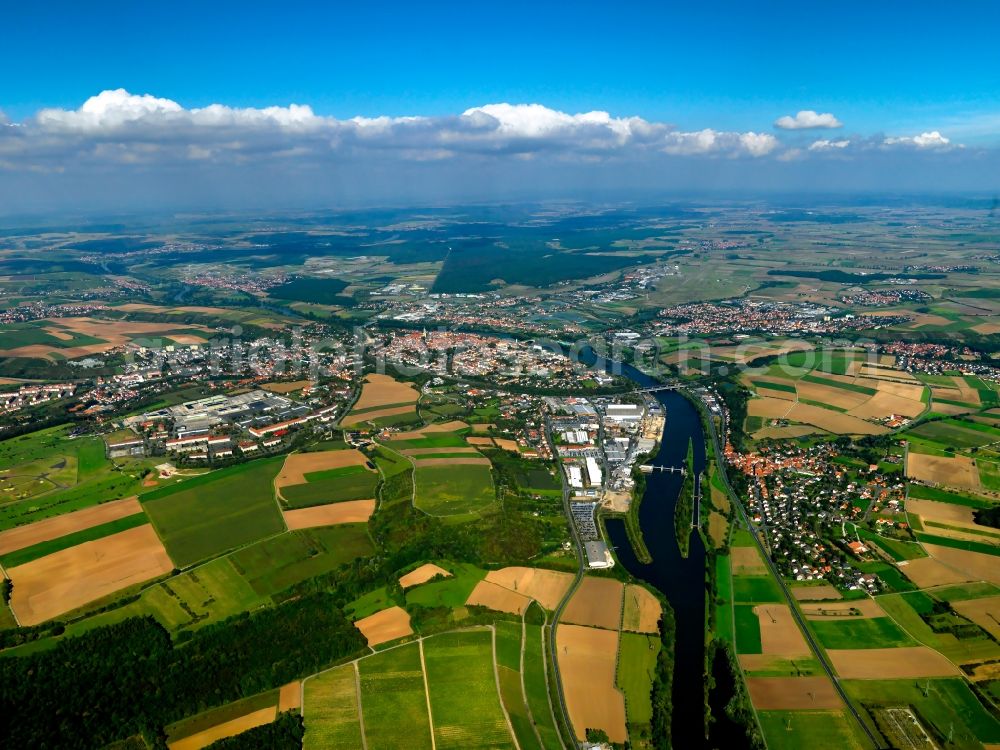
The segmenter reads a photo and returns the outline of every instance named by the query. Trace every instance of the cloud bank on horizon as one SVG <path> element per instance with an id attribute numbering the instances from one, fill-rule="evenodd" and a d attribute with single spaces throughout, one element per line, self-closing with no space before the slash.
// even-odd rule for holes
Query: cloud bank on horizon
<path id="1" fill-rule="evenodd" d="M 19 175 L 33 174 L 35 187 L 69 172 L 99 185 L 141 176 L 148 180 L 169 171 L 212 176 L 211 169 L 267 168 L 292 173 L 299 167 L 324 167 L 343 176 L 346 170 L 364 181 L 367 168 L 391 171 L 393 165 L 446 164 L 451 171 L 490 164 L 526 164 L 601 165 L 612 170 L 629 164 L 656 171 L 673 187 L 683 187 L 683 181 L 666 175 L 691 174 L 691 162 L 787 163 L 808 160 L 867 160 L 889 153 L 944 157 L 967 150 L 937 130 L 918 133 L 851 135 L 834 138 L 809 138 L 810 131 L 845 127 L 833 113 L 804 110 L 775 120 L 777 134 L 763 130 L 734 131 L 707 127 L 690 131 L 639 117 L 615 117 L 602 110 L 571 114 L 536 104 L 496 103 L 470 108 L 458 115 L 434 116 L 336 118 L 317 114 L 307 105 L 236 108 L 220 104 L 188 109 L 173 100 L 115 89 L 91 97 L 77 109 L 47 108 L 20 122 L 12 122 L 0 112 L 0 197 L 15 194 Z"/>

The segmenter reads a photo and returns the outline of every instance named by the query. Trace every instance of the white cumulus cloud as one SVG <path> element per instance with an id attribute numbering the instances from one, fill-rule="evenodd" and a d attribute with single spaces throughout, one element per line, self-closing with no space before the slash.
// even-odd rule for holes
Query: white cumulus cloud
<path id="1" fill-rule="evenodd" d="M 895 146 L 912 147 L 920 149 L 932 149 L 949 147 L 951 144 L 951 140 L 935 130 L 936 131 L 925 132 L 918 135 L 912 136 L 886 137 L 883 141 L 883 145 L 892 147 Z"/>
<path id="2" fill-rule="evenodd" d="M 834 141 L 826 139 L 821 139 L 813 142 L 809 147 L 809 151 L 833 151 L 846 149 L 850 145 L 850 141 L 846 139 L 838 140 Z"/>
<path id="3" fill-rule="evenodd" d="M 777 128 L 789 130 L 828 128 L 840 128 L 843 124 L 831 113 L 818 113 L 813 110 L 802 110 L 793 116 L 786 115 L 776 120 L 774 124 Z"/>

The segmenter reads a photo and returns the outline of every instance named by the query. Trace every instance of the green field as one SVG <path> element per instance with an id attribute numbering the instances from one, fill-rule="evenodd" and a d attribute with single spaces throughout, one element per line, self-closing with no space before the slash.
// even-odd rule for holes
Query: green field
<path id="1" fill-rule="evenodd" d="M 463 606 L 477 583 L 485 577 L 486 571 L 467 563 L 448 564 L 447 568 L 453 573 L 452 577 L 426 583 L 406 591 L 406 600 L 408 604 L 414 604 L 430 607 L 444 607 L 453 608 Z"/>
<path id="2" fill-rule="evenodd" d="M 734 607 L 734 618 L 737 652 L 743 654 L 762 654 L 761 636 L 759 618 L 753 611 L 754 605 L 739 604 Z"/>
<path id="3" fill-rule="evenodd" d="M 492 634 L 488 630 L 445 633 L 424 640 L 424 655 L 434 729 L 436 750 L 471 750 L 475 748 L 514 748 L 501 707 L 496 685 L 493 663 Z"/>
<path id="4" fill-rule="evenodd" d="M 304 686 L 304 700 L 305 732 L 302 745 L 305 750 L 323 750 L 340 747 L 362 747 L 362 740 L 354 666 L 348 664 L 320 674 L 307 680 Z"/>
<path id="5" fill-rule="evenodd" d="M 627 718 L 630 736 L 648 729 L 652 716 L 652 706 L 650 693 L 655 671 L 656 660 L 662 645 L 658 636 L 622 632 L 620 640 L 616 682 L 625 695 Z"/>
<path id="6" fill-rule="evenodd" d="M 363 473 L 354 474 L 338 478 L 327 478 L 311 480 L 308 483 L 283 487 L 280 491 L 288 508 L 299 508 L 359 499 L 374 499 L 376 486 L 379 478 L 377 473 L 363 471 Z"/>
<path id="7" fill-rule="evenodd" d="M 991 596 L 1000 595 L 1000 589 L 991 583 L 983 582 L 976 582 L 935 588 L 933 594 L 935 598 L 948 602 L 963 601 Z"/>
<path id="8" fill-rule="evenodd" d="M 776 603 L 784 600 L 780 589 L 776 581 L 771 576 L 756 576 L 738 575 L 733 577 L 733 600 L 742 603 Z"/>
<path id="9" fill-rule="evenodd" d="M 234 552 L 230 557 L 235 568 L 246 578 L 257 593 L 263 596 L 272 595 L 301 581 L 329 571 L 358 557 L 368 557 L 375 551 L 367 531 L 367 524 L 358 523 L 294 531 L 264 540 Z"/>
<path id="10" fill-rule="evenodd" d="M 890 617 L 823 620 L 808 620 L 809 625 L 825 648 L 832 649 L 873 648 L 883 648 L 918 645 L 908 637 Z"/>
<path id="11" fill-rule="evenodd" d="M 134 616 L 152 616 L 171 632 L 199 628 L 242 612 L 268 604 L 270 600 L 257 594 L 235 568 L 229 558 L 219 558 L 194 570 L 176 576 L 144 590 L 137 601 L 67 626 L 67 635 L 76 635 L 94 628 L 115 623 Z"/>
<path id="12" fill-rule="evenodd" d="M 46 345 L 57 349 L 106 343 L 103 339 L 96 338 L 88 335 L 60 328 L 61 332 L 71 338 L 63 339 L 45 331 L 43 327 L 53 324 L 43 321 L 34 321 L 25 323 L 5 323 L 0 331 L 0 351 L 33 345 Z"/>
<path id="13" fill-rule="evenodd" d="M 495 623 L 496 637 L 496 660 L 498 665 L 506 667 L 515 671 L 520 671 L 521 642 L 522 628 L 520 621 L 499 621 Z"/>
<path id="14" fill-rule="evenodd" d="M 140 498 L 171 557 L 178 566 L 183 567 L 228 550 L 280 532 L 285 528 L 273 496 L 272 482 L 281 465 L 281 457 L 248 463 L 222 470 L 148 494 Z"/>
<path id="15" fill-rule="evenodd" d="M 418 643 L 412 643 L 364 658 L 359 663 L 362 708 L 368 750 L 395 750 L 403 747 L 418 750 L 429 750 L 432 746 L 425 687 Z"/>
<path id="16" fill-rule="evenodd" d="M 418 466 L 415 470 L 416 493 L 414 502 L 417 507 L 431 515 L 443 516 L 468 514 L 480 511 L 494 504 L 496 499 L 490 466 L 470 465 L 457 466 Z"/>
<path id="17" fill-rule="evenodd" d="M 936 632 L 920 615 L 931 615 L 935 600 L 925 592 L 917 591 L 903 594 L 882 595 L 878 599 L 879 604 L 904 630 L 921 643 L 933 648 L 957 664 L 980 660 L 1000 659 L 1000 647 L 984 631 L 974 628 L 960 629 L 963 637 L 959 638 L 952 632 Z M 943 615 L 941 619 L 958 624 L 964 622 L 950 615 Z M 934 597 L 939 594 L 935 590 Z"/>
<path id="18" fill-rule="evenodd" d="M 8 553 L 0 557 L 0 561 L 7 569 L 83 543 L 99 539 L 146 524 L 148 520 L 145 514 L 140 512 L 124 518 L 118 519 Z"/>
<path id="19" fill-rule="evenodd" d="M 864 705 L 888 706 L 909 705 L 915 709 L 926 728 L 934 734 L 939 745 L 944 745 L 945 738 L 952 737 L 948 747 L 965 748 L 980 748 L 982 743 L 1000 743 L 1000 722 L 988 713 L 964 681 L 957 677 L 919 680 L 885 680 L 841 681 L 849 695 Z"/>
<path id="20" fill-rule="evenodd" d="M 545 672 L 545 661 L 541 626 L 528 624 L 526 628 L 524 663 L 524 689 L 528 705 L 537 730 L 545 748 L 553 748 L 562 746 L 555 724 L 549 698 Z"/>
<path id="21" fill-rule="evenodd" d="M 718 637 L 730 643 L 734 643 L 734 628 L 732 602 L 733 595 L 732 588 L 732 576 L 729 555 L 718 555 L 715 561 L 716 567 L 717 600 L 715 608 L 715 632 Z"/>
<path id="22" fill-rule="evenodd" d="M 759 711 L 757 715 L 768 746 L 772 750 L 800 750 L 804 748 L 837 748 L 837 750 L 860 750 L 870 748 L 870 744 L 850 717 L 845 711 Z"/>
<path id="23" fill-rule="evenodd" d="M 926 557 L 927 553 L 917 543 L 885 537 L 865 529 L 856 529 L 859 536 L 866 541 L 879 547 L 896 562 Z"/>
<path id="24" fill-rule="evenodd" d="M 142 470 L 152 464 L 151 460 L 118 459 L 122 471 L 113 471 L 113 464 L 104 458 L 104 441 L 95 437 L 70 438 L 68 426 L 59 426 L 0 441 L 0 530 L 70 512 L 137 493 Z"/>

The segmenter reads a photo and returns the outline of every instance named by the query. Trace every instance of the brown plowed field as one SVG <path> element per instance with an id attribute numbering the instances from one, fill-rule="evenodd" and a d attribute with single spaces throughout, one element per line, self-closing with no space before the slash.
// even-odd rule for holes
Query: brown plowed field
<path id="1" fill-rule="evenodd" d="M 827 584 L 817 586 L 795 587 L 791 589 L 793 597 L 798 601 L 811 601 L 843 598 L 840 593 L 834 586 Z"/>
<path id="2" fill-rule="evenodd" d="M 906 471 L 910 477 L 921 481 L 944 485 L 976 488 L 980 487 L 978 471 L 969 457 L 964 456 L 942 457 L 911 452 L 908 453 Z"/>
<path id="3" fill-rule="evenodd" d="M 611 579 L 590 577 L 585 577 L 570 599 L 562 614 L 561 622 L 597 627 L 618 631 L 621 622 L 624 587 L 622 583 Z"/>
<path id="4" fill-rule="evenodd" d="M 302 695 L 301 682 L 296 681 L 282 686 L 279 693 L 278 707 L 278 711 L 281 712 L 301 707 L 301 699 Z"/>
<path id="5" fill-rule="evenodd" d="M 572 728 L 577 738 L 583 741 L 586 729 L 595 728 L 604 730 L 612 742 L 624 743 L 627 738 L 624 697 L 615 685 L 619 635 L 617 631 L 596 629 L 575 625 L 560 624 L 556 631 L 557 655 L 566 703 Z"/>
<path id="6" fill-rule="evenodd" d="M 405 574 L 399 578 L 399 584 L 404 589 L 424 583 L 439 575 L 450 577 L 453 575 L 448 571 L 435 564 L 427 563 Z"/>
<path id="7" fill-rule="evenodd" d="M 908 679 L 945 676 L 955 676 L 961 674 L 959 669 L 938 652 L 924 646 L 910 647 L 867 649 L 830 649 L 827 653 L 838 675 L 844 679 Z"/>
<path id="8" fill-rule="evenodd" d="M 7 573 L 13 583 L 11 606 L 22 625 L 34 625 L 55 617 L 120 590 L 170 572 L 174 565 L 152 527 L 147 524 L 96 540 L 86 542 L 9 569 Z"/>
<path id="9" fill-rule="evenodd" d="M 887 616 L 875 599 L 863 599 L 864 600 L 816 603 L 805 603 L 801 605 L 802 612 L 809 619 L 819 620 L 842 619 L 862 619 Z"/>
<path id="10" fill-rule="evenodd" d="M 283 511 L 284 520 L 289 530 L 300 529 L 341 524 L 366 522 L 374 512 L 376 504 L 375 499 L 364 499 L 309 507 L 300 509 Z"/>
<path id="11" fill-rule="evenodd" d="M 843 704 L 830 679 L 823 675 L 810 677 L 747 677 L 747 686 L 752 703 L 757 710 L 791 710 L 836 709 L 842 708 Z"/>
<path id="12" fill-rule="evenodd" d="M 0 555 L 35 545 L 41 542 L 47 541 L 142 512 L 142 507 L 135 497 L 131 497 L 109 502 L 0 532 Z"/>
<path id="13" fill-rule="evenodd" d="M 756 547 L 732 547 L 730 552 L 732 571 L 735 574 L 744 574 L 748 575 L 767 574 L 767 568 Z"/>
<path id="14" fill-rule="evenodd" d="M 787 605 L 779 604 L 767 604 L 754 606 L 754 611 L 758 617 L 761 636 L 762 652 L 767 655 L 774 655 L 788 658 L 809 655 L 810 651 Z"/>
<path id="15" fill-rule="evenodd" d="M 412 634 L 409 614 L 399 606 L 394 606 L 359 620 L 354 623 L 357 628 L 366 638 L 369 646 L 373 646 Z"/>

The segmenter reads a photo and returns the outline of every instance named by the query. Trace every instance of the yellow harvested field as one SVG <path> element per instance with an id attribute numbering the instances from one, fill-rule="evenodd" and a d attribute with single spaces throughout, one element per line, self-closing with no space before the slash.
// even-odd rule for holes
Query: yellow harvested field
<path id="1" fill-rule="evenodd" d="M 799 398 L 843 409 L 851 409 L 859 406 L 870 398 L 866 394 L 822 384 L 805 381 L 798 381 L 795 385 Z"/>
<path id="2" fill-rule="evenodd" d="M 912 418 L 920 415 L 925 409 L 925 405 L 917 399 L 900 396 L 884 390 L 880 390 L 861 405 L 849 411 L 851 415 L 864 419 L 878 419 L 891 415 L 901 415 Z"/>
<path id="3" fill-rule="evenodd" d="M 807 423 L 836 434 L 884 434 L 888 429 L 880 425 L 875 425 L 854 416 L 802 403 L 795 403 L 788 417 L 794 421 Z"/>
<path id="4" fill-rule="evenodd" d="M 21 625 L 35 625 L 65 613 L 120 590 L 170 572 L 175 567 L 151 525 L 147 524 L 99 539 L 83 543 L 8 569 L 7 574 L 13 583 L 11 606 Z"/>
<path id="5" fill-rule="evenodd" d="M 491 461 L 487 458 L 480 455 L 475 457 L 441 458 L 423 458 L 415 457 L 412 459 L 415 466 L 419 467 L 436 466 L 451 466 L 468 465 L 491 466 Z"/>
<path id="6" fill-rule="evenodd" d="M 772 398 L 752 398 L 748 404 L 748 415 L 772 419 L 787 418 L 795 402 Z"/>
<path id="7" fill-rule="evenodd" d="M 851 619 L 860 619 L 882 617 L 887 615 L 875 599 L 863 599 L 862 600 L 816 603 L 805 603 L 801 605 L 801 609 L 806 618 L 812 620 Z"/>
<path id="8" fill-rule="evenodd" d="M 987 322 L 989 323 L 983 323 L 972 327 L 972 330 L 985 335 L 991 335 L 1000 333 L 1000 323 Z"/>
<path id="9" fill-rule="evenodd" d="M 764 654 L 791 658 L 809 655 L 810 651 L 796 623 L 788 605 L 778 604 L 756 605 L 753 611 L 757 614 L 760 628 L 762 650 Z"/>
<path id="10" fill-rule="evenodd" d="M 436 576 L 452 577 L 451 573 L 438 565 L 431 563 L 427 563 L 405 574 L 399 578 L 399 584 L 403 589 L 422 584 L 432 579 Z"/>
<path id="11" fill-rule="evenodd" d="M 796 393 L 769 388 L 764 387 L 755 383 L 754 388 L 758 396 L 762 398 L 770 398 L 787 401 L 796 401 Z"/>
<path id="12" fill-rule="evenodd" d="M 168 743 L 169 750 L 200 750 L 221 739 L 235 736 L 253 728 L 274 722 L 277 714 L 277 706 L 270 706 L 221 723 L 209 728 L 175 741 Z"/>
<path id="13" fill-rule="evenodd" d="M 747 686 L 752 703 L 757 710 L 803 710 L 842 709 L 843 704 L 831 680 L 825 676 L 814 676 L 810 677 L 747 677 Z"/>
<path id="14" fill-rule="evenodd" d="M 300 381 L 282 382 L 273 382 L 262 384 L 261 387 L 264 390 L 276 393 L 283 394 L 291 393 L 312 385 L 314 381 L 306 380 L 298 380 Z"/>
<path id="15" fill-rule="evenodd" d="M 976 411 L 978 407 L 970 406 L 962 406 L 955 404 L 946 404 L 935 400 L 933 403 L 933 411 L 939 413 L 951 416 L 967 414 L 971 412 Z M 936 392 L 934 398 L 947 398 L 950 396 L 944 396 Z"/>
<path id="16" fill-rule="evenodd" d="M 936 501 L 909 498 L 906 502 L 906 513 L 916 514 L 927 520 L 936 521 L 949 524 L 974 524 L 974 511 L 972 507 Z"/>
<path id="17" fill-rule="evenodd" d="M 624 587 L 621 582 L 606 578 L 584 577 L 579 586 L 570 599 L 562 614 L 561 622 L 618 630 L 621 622 Z"/>
<path id="18" fill-rule="evenodd" d="M 635 584 L 628 584 L 625 589 L 622 629 L 630 632 L 649 633 L 654 634 L 659 632 L 659 623 L 662 613 L 662 607 L 660 602 L 653 594 L 643 587 Z"/>
<path id="19" fill-rule="evenodd" d="M 482 606 L 493 610 L 522 615 L 532 601 L 529 597 L 485 580 L 478 582 L 465 603 L 470 606 Z"/>
<path id="20" fill-rule="evenodd" d="M 496 425 L 492 423 L 472 423 L 470 426 L 473 432 L 487 432 L 491 429 L 495 429 Z"/>
<path id="21" fill-rule="evenodd" d="M 732 572 L 736 574 L 755 575 L 768 573 L 767 568 L 756 547 L 748 546 L 746 547 L 732 547 L 730 552 Z"/>
<path id="22" fill-rule="evenodd" d="M 932 544 L 923 544 L 926 550 L 933 558 L 965 575 L 963 580 L 981 580 L 1000 585 L 1000 567 L 997 556 L 984 553 L 970 551 Z"/>
<path id="23" fill-rule="evenodd" d="M 365 379 L 360 397 L 354 406 L 354 411 L 393 404 L 415 403 L 419 397 L 419 393 L 412 384 L 398 381 L 390 376 L 382 374 L 368 374 Z"/>
<path id="24" fill-rule="evenodd" d="M 793 597 L 798 601 L 813 601 L 834 599 L 838 599 L 842 598 L 841 593 L 833 586 L 829 584 L 825 584 L 817 586 L 793 587 L 791 590 Z"/>
<path id="25" fill-rule="evenodd" d="M 200 343 L 208 340 L 213 334 L 212 330 L 203 326 L 191 324 L 161 323 L 103 320 L 87 317 L 51 318 L 43 320 L 47 325 L 46 330 L 64 332 L 59 338 L 65 340 L 72 335 L 67 336 L 66 331 L 99 338 L 103 343 L 61 348 L 45 344 L 36 344 L 17 347 L 3 351 L 5 357 L 47 357 L 54 354 L 70 359 L 87 355 L 103 353 L 117 347 L 123 346 L 136 337 L 149 337 L 168 334 L 178 329 L 203 331 L 205 335 L 201 337 L 191 337 L 193 342 Z"/>
<path id="26" fill-rule="evenodd" d="M 494 442 L 498 448 L 506 451 L 519 452 L 519 448 L 518 443 L 514 440 L 506 438 L 495 438 Z"/>
<path id="27" fill-rule="evenodd" d="M 877 383 L 878 392 L 886 392 L 904 398 L 915 401 L 919 403 L 924 392 L 924 386 L 920 384 L 914 384 L 891 382 L 882 380 Z"/>
<path id="28" fill-rule="evenodd" d="M 724 546 L 728 529 L 728 520 L 726 516 L 715 510 L 710 510 L 708 518 L 708 534 L 713 543 L 716 548 L 720 548 Z"/>
<path id="29" fill-rule="evenodd" d="M 910 478 L 930 483 L 950 486 L 976 488 L 980 487 L 980 483 L 977 468 L 969 457 L 958 455 L 951 457 L 933 456 L 909 451 L 907 459 L 906 472 Z"/>
<path id="30" fill-rule="evenodd" d="M 576 625 L 559 624 L 556 631 L 557 658 L 567 707 L 574 734 L 580 740 L 584 740 L 586 729 L 593 728 L 604 730 L 612 742 L 624 743 L 627 739 L 624 696 L 615 685 L 619 633 L 615 630 L 604 630 Z"/>
<path id="31" fill-rule="evenodd" d="M 368 458 L 357 449 L 348 449 L 303 453 L 292 453 L 286 457 L 281 470 L 274 481 L 274 486 L 278 489 L 287 486 L 303 484 L 307 482 L 305 474 L 324 471 L 352 466 L 366 466 Z"/>
<path id="32" fill-rule="evenodd" d="M 827 653 L 838 675 L 843 679 L 909 679 L 931 677 L 957 676 L 961 674 L 960 669 L 938 652 L 924 646 L 910 647 L 865 649 L 829 649 Z"/>
<path id="33" fill-rule="evenodd" d="M 378 612 L 365 618 L 357 620 L 354 624 L 367 640 L 369 646 L 374 646 L 409 635 L 413 633 L 410 623 L 410 616 L 404 609 L 398 606 L 394 606 Z"/>
<path id="34" fill-rule="evenodd" d="M 309 528 L 342 524 L 367 522 L 375 510 L 376 503 L 375 499 L 363 499 L 308 507 L 299 509 L 282 511 L 285 522 L 289 530 Z"/>
<path id="35" fill-rule="evenodd" d="M 142 512 L 142 508 L 135 496 L 128 498 L 120 499 L 0 532 L 0 555 L 58 538 L 83 530 Z"/>
<path id="36" fill-rule="evenodd" d="M 979 599 L 952 602 L 952 606 L 957 612 L 971 620 L 988 632 L 995 638 L 1000 639 L 1000 596 L 992 596 Z"/>
<path id="37" fill-rule="evenodd" d="M 898 394 L 912 397 L 912 389 L 907 386 L 915 385 L 917 389 L 917 397 L 922 388 L 920 382 L 913 374 L 887 366 L 864 364 L 859 373 L 859 378 L 881 381 L 877 386 L 873 385 L 881 390 L 883 385 L 889 386 L 898 385 L 903 386 L 904 390 L 899 390 Z M 895 392 L 890 388 L 890 392 Z"/>
<path id="38" fill-rule="evenodd" d="M 471 436 L 465 439 L 470 446 L 485 446 L 490 447 L 494 445 L 492 437 L 481 437 Z"/>
<path id="39" fill-rule="evenodd" d="M 552 610 L 556 608 L 571 584 L 574 576 L 569 573 L 537 568 L 515 566 L 488 572 L 486 580 L 517 592 L 522 593 L 535 600 L 546 609 Z"/>
<path id="40" fill-rule="evenodd" d="M 281 687 L 279 692 L 278 711 L 282 712 L 294 709 L 300 708 L 302 703 L 302 684 L 298 680 L 287 684 Z"/>
<path id="41" fill-rule="evenodd" d="M 911 560 L 900 566 L 900 570 L 914 583 L 920 588 L 924 588 L 938 585 L 959 583 L 971 580 L 968 575 L 932 557 L 928 557 Z"/>

